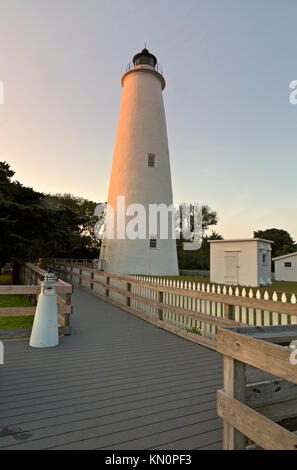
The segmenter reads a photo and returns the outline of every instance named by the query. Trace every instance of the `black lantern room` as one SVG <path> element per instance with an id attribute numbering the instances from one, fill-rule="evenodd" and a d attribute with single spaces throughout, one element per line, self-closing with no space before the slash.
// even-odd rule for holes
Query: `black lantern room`
<path id="1" fill-rule="evenodd" d="M 134 66 L 145 64 L 149 65 L 155 68 L 157 63 L 157 58 L 152 54 L 145 48 L 139 53 L 134 56 L 133 61 Z"/>

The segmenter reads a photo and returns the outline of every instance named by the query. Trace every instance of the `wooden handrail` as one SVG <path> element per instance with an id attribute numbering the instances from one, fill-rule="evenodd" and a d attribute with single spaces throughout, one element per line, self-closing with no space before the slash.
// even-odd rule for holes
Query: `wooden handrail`
<path id="1" fill-rule="evenodd" d="M 297 304 L 253 298 L 236 296 L 225 294 L 221 294 L 174 287 L 152 283 L 147 281 L 139 280 L 132 277 L 106 273 L 105 272 L 83 266 L 68 264 L 62 266 L 68 266 L 73 268 L 82 269 L 91 273 L 95 273 L 112 279 L 129 282 L 134 285 L 140 285 L 143 287 L 153 288 L 154 290 L 176 295 L 186 296 L 192 298 L 202 300 L 218 302 L 228 305 L 235 306 L 240 306 L 279 313 L 290 315 L 297 316 Z M 80 276 L 79 274 L 73 272 L 72 276 Z M 62 272 L 67 272 L 66 270 L 62 270 Z"/>
<path id="2" fill-rule="evenodd" d="M 281 344 L 289 344 L 293 337 L 297 338 L 297 326 L 287 326 L 264 327 L 260 328 L 255 327 L 218 329 L 217 344 L 217 351 L 224 355 L 224 390 L 219 390 L 217 395 L 218 411 L 219 416 L 224 420 L 224 434 L 223 445 L 226 450 L 247 449 L 247 438 L 262 448 L 274 450 L 297 450 L 297 436 L 277 423 L 295 417 L 297 408 L 297 368 L 290 360 L 291 350 Z M 274 379 L 250 384 L 246 384 L 246 365 L 251 366 L 274 375 Z M 277 338 L 280 344 L 270 343 L 270 339 Z M 255 444 L 250 448 L 256 448 Z"/>
<path id="3" fill-rule="evenodd" d="M 0 285 L 0 295 L 3 294 L 13 295 L 13 294 L 36 295 L 40 294 L 41 290 L 41 286 L 39 285 Z M 72 293 L 72 285 L 64 283 L 66 284 L 62 285 L 57 285 L 56 288 L 56 292 L 60 294 Z"/>
<path id="4" fill-rule="evenodd" d="M 121 275 L 108 273 L 84 266 L 70 263 L 54 263 L 54 268 L 61 276 L 95 295 L 128 311 L 160 326 L 168 325 L 166 329 L 172 331 L 173 323 L 177 329 L 182 325 L 183 335 L 191 334 L 192 329 L 195 333 L 196 342 L 204 344 L 206 339 L 216 350 L 216 327 L 246 327 L 247 323 L 239 320 L 239 315 L 235 318 L 235 309 L 246 309 L 258 312 L 256 321 L 259 322 L 259 312 L 264 311 L 275 315 L 282 314 L 282 323 L 286 315 L 287 323 L 289 316 L 297 317 L 297 304 L 228 294 L 207 291 L 169 285 L 168 281 L 160 283 L 158 280 L 138 279 L 133 276 Z M 216 305 L 220 313 L 209 311 L 212 304 Z M 192 322 L 200 327 L 191 328 Z M 184 298 L 186 305 L 179 303 Z M 197 306 L 193 309 L 193 303 Z"/>

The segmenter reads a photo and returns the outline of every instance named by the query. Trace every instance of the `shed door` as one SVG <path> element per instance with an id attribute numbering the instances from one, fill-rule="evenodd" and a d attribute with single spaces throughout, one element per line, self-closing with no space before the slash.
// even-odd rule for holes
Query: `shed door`
<path id="1" fill-rule="evenodd" d="M 225 255 L 225 276 L 226 282 L 238 282 L 238 253 L 236 252 L 230 252 Z"/>

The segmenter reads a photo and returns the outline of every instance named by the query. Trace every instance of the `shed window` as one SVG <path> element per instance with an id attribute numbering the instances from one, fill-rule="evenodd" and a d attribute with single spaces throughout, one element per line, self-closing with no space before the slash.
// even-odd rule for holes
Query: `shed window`
<path id="1" fill-rule="evenodd" d="M 155 155 L 153 154 L 148 154 L 148 167 L 155 167 Z"/>
<path id="2" fill-rule="evenodd" d="M 150 236 L 150 248 L 157 248 L 157 237 L 155 236 Z"/>
<path id="3" fill-rule="evenodd" d="M 292 266 L 292 263 L 290 262 L 285 262 L 284 265 L 284 267 L 289 268 L 293 267 Z"/>

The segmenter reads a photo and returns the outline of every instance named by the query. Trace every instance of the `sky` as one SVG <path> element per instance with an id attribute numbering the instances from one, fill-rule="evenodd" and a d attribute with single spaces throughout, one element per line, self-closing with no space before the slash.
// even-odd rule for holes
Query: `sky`
<path id="1" fill-rule="evenodd" d="M 215 229 L 225 238 L 252 237 L 254 230 L 276 227 L 287 230 L 297 240 L 296 195 L 297 155 L 297 106 L 289 103 L 290 82 L 297 79 L 297 2 L 289 0 L 18 0 L 0 0 L 0 79 L 4 87 L 4 103 L 0 105 L 0 160 L 9 162 L 19 181 L 39 191 L 69 193 L 98 201 L 106 201 L 122 92 L 121 77 L 132 57 L 144 47 L 144 42 L 162 65 L 167 84 L 164 93 L 170 153 L 174 202 L 198 202 L 208 205 L 218 213 L 219 222 Z"/>

